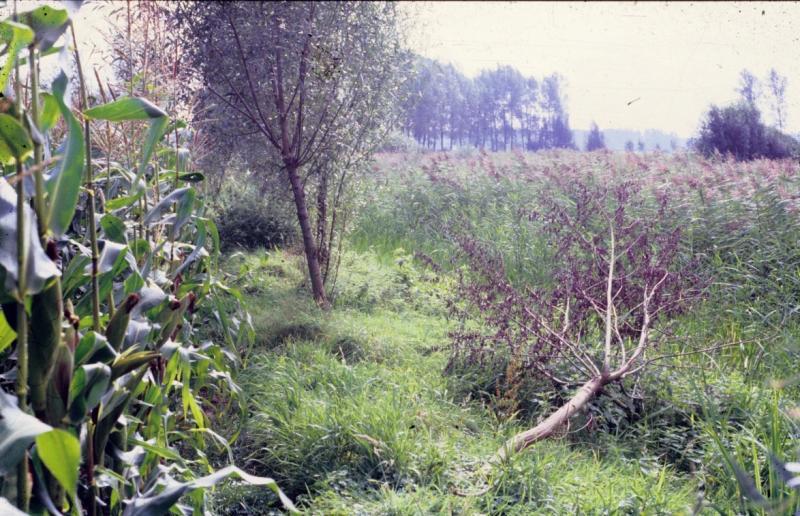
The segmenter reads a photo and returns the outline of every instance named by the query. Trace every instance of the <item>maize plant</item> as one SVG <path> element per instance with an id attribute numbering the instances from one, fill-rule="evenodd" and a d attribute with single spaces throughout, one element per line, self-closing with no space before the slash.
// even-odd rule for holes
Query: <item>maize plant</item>
<path id="1" fill-rule="evenodd" d="M 215 275 L 220 240 L 214 223 L 203 215 L 202 201 L 195 188 L 203 174 L 185 170 L 186 158 L 178 130 L 187 126 L 144 98 L 128 96 L 89 106 L 84 75 L 68 10 L 44 5 L 0 21 L 0 39 L 5 47 L 0 72 L 0 162 L 4 170 L 0 182 L 0 352 L 3 361 L 0 379 L 0 510 L 4 514 L 27 513 L 144 515 L 203 509 L 205 489 L 230 476 L 272 489 L 289 510 L 295 510 L 271 479 L 248 475 L 230 463 L 215 471 L 221 461 L 204 453 L 205 448 L 229 449 L 229 441 L 212 430 L 211 411 L 241 408 L 231 374 L 253 334 L 245 316 L 217 309 L 221 297 L 240 295 L 220 283 Z M 145 136 L 128 145 L 125 153 L 136 158 L 125 163 L 92 144 L 93 123 L 103 128 L 146 126 Z M 40 61 L 55 54 L 75 59 L 74 76 L 63 69 L 46 89 L 39 84 Z M 80 105 L 73 108 L 66 93 L 71 82 L 81 94 Z M 208 321 L 219 326 L 220 343 L 208 341 Z"/>

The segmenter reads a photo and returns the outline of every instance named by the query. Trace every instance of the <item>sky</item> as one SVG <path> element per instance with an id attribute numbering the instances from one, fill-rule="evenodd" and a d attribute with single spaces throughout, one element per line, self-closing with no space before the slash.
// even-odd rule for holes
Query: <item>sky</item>
<path id="1" fill-rule="evenodd" d="M 470 77 L 485 69 L 507 64 L 537 78 L 556 72 L 566 78 L 567 107 L 573 129 L 587 129 L 593 120 L 602 128 L 635 129 L 658 129 L 685 137 L 693 136 L 710 104 L 724 105 L 736 100 L 739 71 L 746 67 L 764 81 L 771 67 L 787 78 L 788 132 L 800 133 L 800 3 L 734 2 L 653 3 L 649 2 L 416 2 L 403 4 L 410 18 L 409 45 L 418 54 L 452 64 Z M 767 122 L 772 120 L 766 103 L 762 109 Z"/>
<path id="2" fill-rule="evenodd" d="M 800 3 L 746 2 L 402 2 L 410 21 L 408 44 L 416 53 L 452 64 L 469 76 L 499 65 L 512 65 L 526 75 L 539 78 L 557 71 L 564 79 L 570 122 L 574 129 L 588 129 L 593 120 L 603 128 L 644 130 L 659 129 L 685 138 L 693 136 L 710 104 L 723 105 L 735 101 L 740 70 L 747 68 L 764 81 L 770 67 L 787 77 L 788 132 L 800 134 Z M 107 26 L 109 14 L 124 3 L 87 2 L 77 14 L 78 40 L 84 58 L 104 75 L 106 47 L 101 31 Z M 34 0 L 19 0 L 20 11 L 38 5 Z M 761 106 L 766 120 L 772 122 L 768 103 Z"/>
<path id="3" fill-rule="evenodd" d="M 112 2 L 86 1 L 78 8 L 77 1 L 63 2 L 52 0 L 18 0 L 17 5 L 18 12 L 25 12 L 45 4 L 60 8 L 67 7 L 74 22 L 76 38 L 82 61 L 88 72 L 86 78 L 90 91 L 96 91 L 96 81 L 93 70 L 97 69 L 101 77 L 109 77 L 113 73 L 109 60 L 109 48 L 106 35 L 110 18 L 116 19 L 118 9 L 125 7 L 125 2 L 117 1 Z M 66 51 L 72 46 L 58 54 L 52 55 L 43 59 L 41 63 L 42 73 L 42 81 L 46 83 L 54 78 L 62 67 L 68 67 L 71 57 Z M 11 15 L 13 3 L 7 0 L 0 0 L 0 18 Z M 63 46 L 65 42 L 71 44 L 72 40 L 69 31 L 58 41 L 57 46 Z"/>

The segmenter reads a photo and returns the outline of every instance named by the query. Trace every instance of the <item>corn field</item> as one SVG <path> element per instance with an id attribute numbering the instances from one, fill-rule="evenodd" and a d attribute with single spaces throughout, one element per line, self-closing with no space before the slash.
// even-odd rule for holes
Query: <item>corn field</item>
<path id="1" fill-rule="evenodd" d="M 27 12 L 17 12 L 0 23 L 0 38 L 6 47 L 0 76 L 0 160 L 4 169 L 0 184 L 0 351 L 3 355 L 0 398 L 0 513 L 148 515 L 169 512 L 181 497 L 189 510 L 203 510 L 205 489 L 230 476 L 280 492 L 273 480 L 246 474 L 230 462 L 216 470 L 211 455 L 230 456 L 229 440 L 210 430 L 209 413 L 243 407 L 230 371 L 240 362 L 253 334 L 235 291 L 218 280 L 219 235 L 214 223 L 206 216 L 197 188 L 205 178 L 191 169 L 191 157 L 185 145 L 193 129 L 148 99 L 132 95 L 107 99 L 99 76 L 102 98 L 90 103 L 76 38 L 68 10 L 43 5 Z M 40 62 L 58 57 L 64 62 L 74 58 L 75 68 L 60 71 L 47 92 L 39 82 Z M 70 85 L 79 92 L 79 105 L 70 107 Z M 100 145 L 114 135 L 123 140 L 123 146 Z M 222 299 L 239 311 L 220 308 Z"/>

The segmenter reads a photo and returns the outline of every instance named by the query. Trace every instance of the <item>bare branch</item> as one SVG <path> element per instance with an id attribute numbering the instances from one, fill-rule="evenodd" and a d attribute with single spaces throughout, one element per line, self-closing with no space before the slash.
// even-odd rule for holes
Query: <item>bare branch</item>
<path id="1" fill-rule="evenodd" d="M 286 109 L 291 110 L 298 89 L 300 94 L 298 104 L 296 118 L 296 128 L 292 140 L 292 146 L 295 156 L 295 161 L 299 161 L 300 157 L 302 141 L 304 111 L 306 94 L 306 78 L 307 72 L 308 56 L 312 34 L 311 30 L 315 12 L 315 4 L 312 2 L 309 7 L 309 12 L 307 21 L 306 36 L 301 54 L 298 75 L 295 91 Z"/>
<path id="2" fill-rule="evenodd" d="M 608 375 L 610 371 L 611 348 L 612 336 L 612 315 L 613 297 L 612 292 L 614 276 L 614 268 L 616 260 L 615 251 L 615 237 L 613 225 L 609 220 L 611 242 L 610 249 L 607 291 L 607 297 L 605 331 L 605 341 L 603 365 L 603 375 Z"/>
<path id="3" fill-rule="evenodd" d="M 236 45 L 240 59 L 255 106 L 262 123 L 266 126 L 268 123 L 261 110 L 259 99 L 249 71 L 249 67 L 246 59 L 244 53 L 240 38 L 234 22 L 231 15 L 231 9 L 226 8 L 223 9 L 226 14 L 235 39 Z"/>

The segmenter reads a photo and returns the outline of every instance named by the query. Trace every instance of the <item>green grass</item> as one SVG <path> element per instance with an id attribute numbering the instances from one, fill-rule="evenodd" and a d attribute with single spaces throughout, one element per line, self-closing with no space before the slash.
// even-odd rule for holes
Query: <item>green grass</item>
<path id="1" fill-rule="evenodd" d="M 766 161 L 738 165 L 679 157 L 566 154 L 537 154 L 522 161 L 510 155 L 492 158 L 500 175 L 488 174 L 483 159 L 440 160 L 426 173 L 418 160 L 392 162 L 362 184 L 365 205 L 347 241 L 347 249 L 329 287 L 334 310 L 322 314 L 309 297 L 302 257 L 285 251 L 257 252 L 226 257 L 229 280 L 244 292 L 257 340 L 240 376 L 250 412 L 233 452 L 252 473 L 272 475 L 308 514 L 788 514 L 798 507 L 798 496 L 785 486 L 770 455 L 787 462 L 797 455 L 798 357 L 799 227 L 790 193 L 800 186 L 795 165 Z M 609 388 L 571 422 L 569 432 L 537 444 L 508 463 L 494 468 L 488 482 L 478 474 L 485 462 L 509 436 L 543 419 L 564 396 L 534 376 L 507 395 L 503 356 L 494 364 L 451 364 L 447 301 L 455 283 L 454 245 L 447 231 L 468 220 L 469 232 L 502 254 L 510 281 L 524 284 L 544 282 L 558 257 L 547 250 L 537 225 L 529 219 L 533 189 L 547 185 L 541 173 L 548 167 L 566 175 L 589 168 L 611 176 L 643 177 L 652 188 L 668 188 L 687 207 L 685 252 L 715 279 L 704 300 L 658 329 L 669 334 L 652 353 L 676 356 L 652 364 L 641 376 Z M 267 514 L 279 507 L 266 491 L 235 486 L 215 493 L 216 512 L 232 514 Z M 433 273 L 412 257 L 417 251 L 431 257 L 445 272 Z M 747 498 L 767 498 L 772 506 L 754 506 Z M 759 176 L 766 186 L 755 190 L 748 185 Z M 722 349 L 687 355 L 682 353 L 718 346 Z M 686 187 L 697 178 L 701 187 Z"/>
<path id="2" fill-rule="evenodd" d="M 464 400 L 463 378 L 442 374 L 448 359 L 448 328 L 443 301 L 448 282 L 426 274 L 400 251 L 392 262 L 369 254 L 348 253 L 338 280 L 335 308 L 323 315 L 314 306 L 303 287 L 302 261 L 285 252 L 243 254 L 228 260 L 228 270 L 237 275 L 251 309 L 258 344 L 238 379 L 247 397 L 251 414 L 233 451 L 249 471 L 272 476 L 310 514 L 689 514 L 697 501 L 698 479 L 624 443 L 580 443 L 573 439 L 554 439 L 540 444 L 494 471 L 488 492 L 479 496 L 458 496 L 453 491 L 479 492 L 485 485 L 476 472 L 509 435 L 524 428 L 525 421 L 502 421 L 480 403 Z M 215 511 L 231 514 L 266 514 L 276 511 L 273 499 L 262 490 L 238 486 L 221 490 L 215 496 Z"/>

